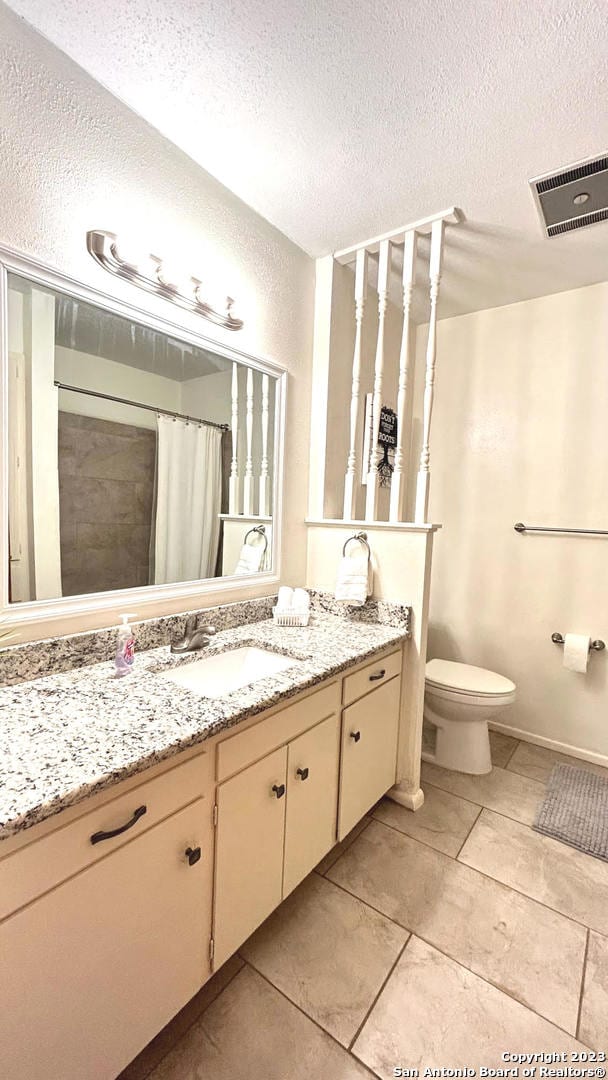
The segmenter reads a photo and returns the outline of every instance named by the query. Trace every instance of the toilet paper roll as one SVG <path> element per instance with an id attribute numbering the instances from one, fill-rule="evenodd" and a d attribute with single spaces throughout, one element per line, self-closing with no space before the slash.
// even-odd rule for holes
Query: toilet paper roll
<path id="1" fill-rule="evenodd" d="M 563 658 L 563 664 L 566 669 L 573 671 L 582 673 L 586 672 L 589 657 L 590 637 L 579 634 L 566 633 L 565 638 Z"/>

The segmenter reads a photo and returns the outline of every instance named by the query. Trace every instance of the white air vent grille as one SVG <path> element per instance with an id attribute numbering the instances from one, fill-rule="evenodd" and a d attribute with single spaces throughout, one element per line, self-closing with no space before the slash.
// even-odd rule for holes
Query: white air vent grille
<path id="1" fill-rule="evenodd" d="M 608 220 L 608 156 L 603 156 L 567 166 L 552 174 L 545 174 L 530 181 L 530 185 L 545 232 L 549 238 L 603 221 Z"/>

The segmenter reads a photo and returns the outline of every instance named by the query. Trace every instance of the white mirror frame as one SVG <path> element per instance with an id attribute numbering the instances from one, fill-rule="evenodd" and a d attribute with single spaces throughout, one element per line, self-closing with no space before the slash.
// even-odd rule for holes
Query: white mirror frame
<path id="1" fill-rule="evenodd" d="M 187 610 L 189 600 L 196 598 L 203 607 L 206 594 L 220 595 L 228 603 L 236 599 L 232 594 L 259 587 L 259 595 L 266 595 L 280 582 L 281 564 L 282 501 L 287 372 L 271 360 L 254 356 L 187 329 L 137 306 L 126 303 L 67 276 L 6 246 L 0 246 L 0 484 L 1 501 L 0 522 L 0 616 L 6 625 L 22 625 L 85 615 L 100 612 L 142 608 L 141 617 L 152 616 L 154 605 L 183 598 Z M 46 600 L 9 604 L 8 454 L 8 273 L 19 275 L 40 285 L 66 294 L 192 345 L 213 351 L 229 360 L 236 361 L 276 379 L 273 481 L 272 565 L 270 570 L 252 575 L 234 575 L 191 582 L 156 585 Z"/>

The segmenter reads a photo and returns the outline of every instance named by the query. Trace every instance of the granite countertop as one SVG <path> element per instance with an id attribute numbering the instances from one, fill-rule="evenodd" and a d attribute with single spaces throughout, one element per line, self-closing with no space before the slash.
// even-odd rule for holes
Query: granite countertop
<path id="1" fill-rule="evenodd" d="M 205 651 L 180 655 L 171 654 L 168 645 L 137 654 L 133 673 L 123 678 L 115 679 L 113 660 L 0 689 L 0 840 L 32 826 L 106 788 L 215 735 L 357 664 L 387 646 L 400 644 L 407 635 L 405 627 L 350 620 L 315 611 L 307 628 L 281 628 L 268 619 L 219 632 Z M 246 644 L 269 648 L 294 658 L 294 666 L 217 699 L 203 697 L 157 675 L 167 669 Z"/>

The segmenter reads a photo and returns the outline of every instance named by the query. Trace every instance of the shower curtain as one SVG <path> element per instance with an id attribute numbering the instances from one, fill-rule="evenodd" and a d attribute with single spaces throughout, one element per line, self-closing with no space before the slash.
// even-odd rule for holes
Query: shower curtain
<path id="1" fill-rule="evenodd" d="M 158 584 L 204 579 L 214 575 L 219 541 L 221 500 L 221 431 L 213 427 L 194 424 L 164 416 L 158 416 L 157 478 L 153 581 Z"/>

